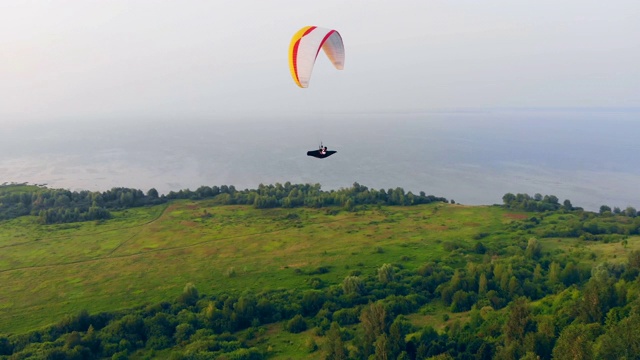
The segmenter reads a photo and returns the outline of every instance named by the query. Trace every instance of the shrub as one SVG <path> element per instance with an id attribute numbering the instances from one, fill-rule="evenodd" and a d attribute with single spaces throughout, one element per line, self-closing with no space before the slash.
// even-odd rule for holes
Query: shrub
<path id="1" fill-rule="evenodd" d="M 311 353 L 317 351 L 318 347 L 318 346 L 315 340 L 311 337 L 309 337 L 306 341 L 305 346 L 308 352 Z"/>
<path id="2" fill-rule="evenodd" d="M 338 310 L 333 313 L 333 321 L 337 322 L 339 325 L 344 326 L 350 325 L 358 323 L 359 319 L 359 313 L 358 309 L 354 308 L 347 308 Z"/>
<path id="3" fill-rule="evenodd" d="M 225 273 L 225 276 L 229 278 L 232 278 L 236 276 L 236 271 L 234 267 L 231 267 L 227 269 Z"/>
<path id="4" fill-rule="evenodd" d="M 345 294 L 360 294 L 364 293 L 365 288 L 362 279 L 356 276 L 348 276 L 343 280 L 342 287 Z"/>
<path id="5" fill-rule="evenodd" d="M 378 280 L 382 283 L 386 283 L 393 282 L 395 278 L 395 274 L 392 265 L 388 264 L 383 264 L 378 270 Z"/>
<path id="6" fill-rule="evenodd" d="M 307 328 L 307 324 L 303 317 L 299 314 L 298 314 L 286 323 L 286 329 L 288 332 L 295 333 L 299 333 L 306 330 Z"/>
<path id="7" fill-rule="evenodd" d="M 192 283 L 187 283 L 184 288 L 183 291 L 178 300 L 183 303 L 189 305 L 195 305 L 199 297 L 199 294 L 194 284 Z"/>

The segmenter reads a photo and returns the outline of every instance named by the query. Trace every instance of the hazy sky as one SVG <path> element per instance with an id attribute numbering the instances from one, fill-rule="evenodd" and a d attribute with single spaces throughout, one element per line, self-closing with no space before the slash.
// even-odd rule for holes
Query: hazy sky
<path id="1" fill-rule="evenodd" d="M 273 0 L 230 1 L 85 0 L 69 1 L 21 0 L 0 2 L 0 125 L 33 120 L 129 118 L 196 118 L 276 116 L 309 112 L 369 112 L 471 107 L 636 107 L 640 105 L 640 0 L 491 1 L 465 0 L 435 1 Z M 346 51 L 345 71 L 335 71 L 323 54 L 319 58 L 308 89 L 299 89 L 291 80 L 286 55 L 292 34 L 306 24 L 338 29 L 344 39 Z"/>

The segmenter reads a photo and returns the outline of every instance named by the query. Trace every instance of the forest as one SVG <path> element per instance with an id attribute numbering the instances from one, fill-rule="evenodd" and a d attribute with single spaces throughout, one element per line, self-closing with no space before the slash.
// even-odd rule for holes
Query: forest
<path id="1" fill-rule="evenodd" d="M 286 184 L 261 185 L 256 189 L 236 190 L 235 186 L 202 186 L 194 191 L 187 189 L 160 195 L 154 187 L 145 193 L 139 189 L 123 188 L 113 188 L 105 192 L 74 191 L 16 184 L 5 184 L 0 187 L 0 221 L 27 215 L 39 216 L 42 224 L 66 223 L 95 220 L 105 220 L 111 217 L 110 211 L 136 207 L 161 204 L 171 200 L 182 199 L 199 200 L 215 198 L 224 205 L 251 205 L 257 209 L 283 207 L 283 208 L 340 206 L 351 210 L 357 205 L 413 205 L 426 204 L 437 201 L 448 202 L 445 198 L 428 195 L 421 191 L 418 196 L 401 188 L 372 190 L 355 182 L 352 188 L 346 189 L 323 191 L 319 184 Z"/>
<path id="2" fill-rule="evenodd" d="M 199 359 L 268 359 L 277 355 L 269 340 L 271 331 L 305 335 L 304 349 L 296 358 L 351 359 L 636 359 L 640 353 L 640 250 L 629 250 L 625 258 L 602 256 L 591 251 L 568 252 L 551 246 L 558 239 L 574 239 L 580 244 L 609 244 L 624 248 L 639 240 L 632 236 L 640 233 L 640 218 L 632 207 L 620 211 L 603 205 L 598 212 L 585 211 L 551 195 L 504 194 L 502 207 L 519 215 L 496 234 L 479 232 L 466 239 L 446 241 L 440 244 L 450 255 L 412 268 L 396 260 L 381 263 L 373 270 L 352 265 L 340 283 L 327 283 L 321 276 L 333 268 L 289 269 L 306 278 L 307 287 L 259 291 L 224 291 L 206 294 L 199 292 L 196 285 L 188 282 L 178 297 L 119 311 L 92 313 L 83 310 L 60 319 L 56 324 L 25 333 L 0 335 L 0 359 L 117 359 L 140 358 Z M 401 189 L 375 191 L 358 184 L 348 189 L 324 192 L 316 185 L 286 185 L 261 186 L 254 190 L 237 191 L 232 187 L 205 187 L 159 196 L 152 189 L 145 195 L 140 190 L 116 189 L 102 193 L 42 189 L 0 190 L 0 208 L 5 219 L 30 214 L 43 220 L 43 212 L 88 214 L 92 207 L 105 210 L 151 205 L 182 199 L 219 199 L 220 206 L 243 204 L 262 209 L 276 207 L 324 207 L 338 211 L 353 211 L 374 206 L 406 206 L 448 201 L 444 198 L 406 193 Z M 434 316 L 443 327 L 416 324 L 415 314 Z M 505 240 L 489 241 L 494 236 Z"/>

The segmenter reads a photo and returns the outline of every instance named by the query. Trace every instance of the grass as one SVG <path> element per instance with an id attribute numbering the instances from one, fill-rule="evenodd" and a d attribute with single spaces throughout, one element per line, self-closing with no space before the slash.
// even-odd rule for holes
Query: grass
<path id="1" fill-rule="evenodd" d="M 416 267 L 425 262 L 449 256 L 441 241 L 465 241 L 475 234 L 509 221 L 499 208 L 435 204 L 416 207 L 385 208 L 332 215 L 323 209 L 284 209 L 258 210 L 244 206 L 218 206 L 210 201 L 193 202 L 181 201 L 169 205 L 134 209 L 118 213 L 110 221 L 57 225 L 41 225 L 31 216 L 0 223 L 0 283 L 4 284 L 0 298 L 0 333 L 20 333 L 58 321 L 64 314 L 74 314 L 84 308 L 93 313 L 151 303 L 178 296 L 186 282 L 193 282 L 202 294 L 220 291 L 259 291 L 277 288 L 308 288 L 306 273 L 324 265 L 330 272 L 312 275 L 330 284 L 339 283 L 353 269 L 372 274 L 383 263 L 400 263 L 408 267 Z"/>
<path id="2" fill-rule="evenodd" d="M 25 183 L 17 184 L 19 183 L 5 183 L 0 184 L 0 194 L 7 194 L 25 192 L 35 192 L 44 191 L 45 189 L 37 185 L 29 185 Z"/>
<path id="3" fill-rule="evenodd" d="M 280 360 L 291 359 L 324 359 L 326 355 L 322 349 L 324 344 L 325 338 L 315 335 L 313 328 L 297 334 L 293 334 L 286 331 L 282 331 L 283 323 L 277 323 L 266 326 L 267 331 L 263 334 L 256 337 L 256 342 L 264 341 L 268 341 L 270 350 L 270 359 Z M 309 338 L 313 338 L 319 348 L 315 352 L 310 352 L 305 344 Z"/>
<path id="4" fill-rule="evenodd" d="M 469 261 L 481 261 L 482 255 L 468 254 L 461 256 L 459 251 L 449 249 L 450 244 L 470 249 L 478 240 L 488 247 L 505 247 L 514 242 L 511 234 L 505 233 L 504 225 L 523 217 L 498 207 L 450 205 L 441 203 L 409 207 L 384 207 L 352 212 L 332 212 L 325 209 L 281 209 L 257 210 L 247 206 L 219 206 L 213 201 L 184 201 L 160 206 L 140 208 L 114 213 L 115 217 L 108 221 L 58 225 L 41 225 L 32 217 L 24 217 L 0 223 L 0 282 L 4 290 L 0 293 L 0 333 L 21 333 L 59 321 L 65 314 L 75 314 L 84 308 L 91 313 L 121 309 L 177 297 L 187 282 L 193 282 L 201 293 L 259 291 L 282 288 L 310 289 L 307 279 L 317 277 L 329 284 L 339 284 L 353 269 L 372 275 L 384 263 L 402 264 L 405 268 L 416 268 L 428 261 L 443 259 L 457 261 L 462 266 Z M 314 271 L 321 267 L 329 269 L 325 274 Z M 545 246 L 550 246 L 552 240 L 545 240 Z"/>
<path id="5" fill-rule="evenodd" d="M 444 305 L 444 303 L 438 301 L 434 301 L 426 305 L 419 311 L 407 316 L 411 323 L 421 328 L 427 326 L 432 326 L 437 332 L 444 333 L 445 327 L 450 326 L 457 321 L 460 321 L 462 325 L 470 320 L 470 311 L 451 313 L 449 307 Z M 447 315 L 448 319 L 444 319 L 445 314 Z"/>
<path id="6" fill-rule="evenodd" d="M 587 263 L 602 262 L 622 263 L 627 261 L 629 253 L 636 250 L 640 250 L 640 236 L 630 236 L 627 240 L 626 244 L 619 242 L 614 242 L 606 243 L 598 241 L 585 241 L 574 238 L 550 238 L 541 240 L 544 251 L 556 251 L 564 253 L 568 257 L 575 259 L 579 259 L 583 262 Z"/>

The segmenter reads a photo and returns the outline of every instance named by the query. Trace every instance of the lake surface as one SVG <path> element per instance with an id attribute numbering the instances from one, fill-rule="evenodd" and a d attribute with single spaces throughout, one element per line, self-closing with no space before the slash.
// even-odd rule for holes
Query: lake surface
<path id="1" fill-rule="evenodd" d="M 596 210 L 602 205 L 640 208 L 640 109 L 538 110 L 493 109 L 473 111 L 437 111 L 418 113 L 350 114 L 302 114 L 281 118 L 207 120 L 175 119 L 94 119 L 7 124 L 0 134 L 0 182 L 27 182 L 74 190 L 106 190 L 113 187 L 156 188 L 160 193 L 187 188 L 194 189 L 202 185 L 235 185 L 238 189 L 255 188 L 261 183 L 320 183 L 325 190 L 349 187 L 356 182 L 374 189 L 400 187 L 415 193 L 421 191 L 465 204 L 501 204 L 504 193 L 552 194 L 590 210 Z M 322 160 L 306 157 L 306 151 L 315 149 L 321 140 L 338 154 Z"/>

